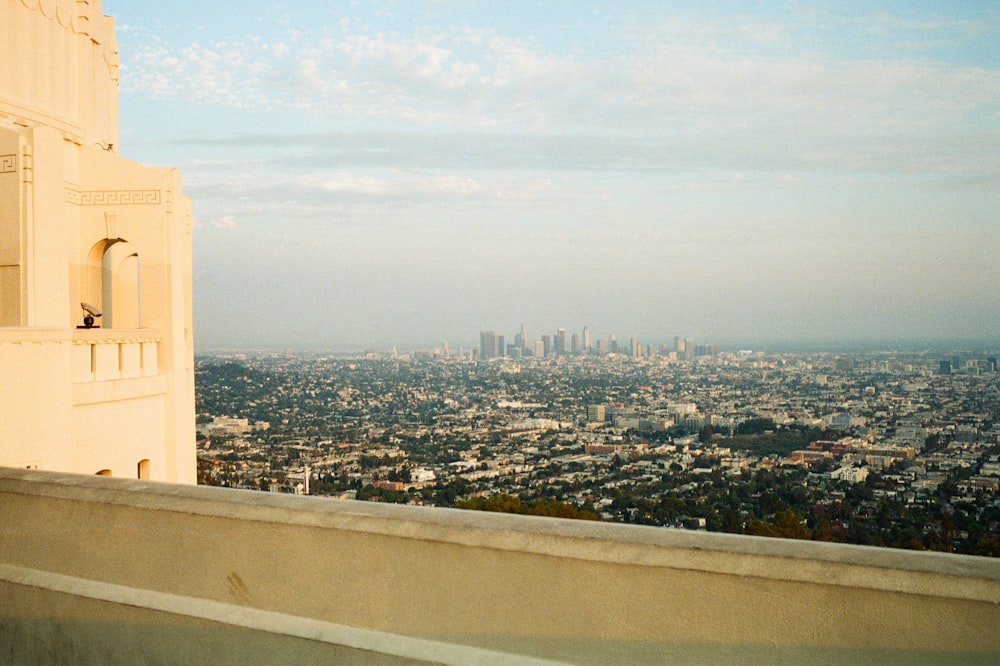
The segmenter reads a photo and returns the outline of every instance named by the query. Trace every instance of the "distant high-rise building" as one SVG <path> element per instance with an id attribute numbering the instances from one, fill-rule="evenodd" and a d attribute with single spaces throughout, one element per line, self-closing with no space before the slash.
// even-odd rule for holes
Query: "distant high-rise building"
<path id="1" fill-rule="evenodd" d="M 575 355 L 580 353 L 580 337 L 578 333 L 573 333 L 571 337 L 571 353 Z"/>
<path id="2" fill-rule="evenodd" d="M 495 358 L 500 356 L 500 352 L 502 341 L 502 336 L 498 336 L 495 332 L 490 330 L 480 332 L 480 358 L 485 359 Z"/>
<path id="3" fill-rule="evenodd" d="M 685 339 L 684 346 L 684 358 L 687 360 L 692 360 L 694 357 L 695 345 L 695 341 L 693 337 L 689 337 Z"/>
<path id="4" fill-rule="evenodd" d="M 502 357 L 506 355 L 506 350 L 505 339 L 503 335 L 497 335 L 497 349 L 498 353 L 497 355 Z"/>
<path id="5" fill-rule="evenodd" d="M 566 341 L 566 328 L 561 328 L 557 330 L 555 338 L 555 353 L 561 355 L 565 354 L 567 350 Z"/>
<path id="6" fill-rule="evenodd" d="M 630 341 L 630 354 L 632 358 L 641 358 L 641 346 L 637 338 L 632 337 Z"/>
<path id="7" fill-rule="evenodd" d="M 514 346 L 520 349 L 527 349 L 529 344 L 527 336 L 526 328 L 524 323 L 522 323 L 519 333 L 515 335 Z"/>
<path id="8" fill-rule="evenodd" d="M 603 423 L 606 419 L 606 409 L 604 405 L 588 405 L 587 410 L 587 423 Z"/>
<path id="9" fill-rule="evenodd" d="M 684 350 L 684 343 L 683 339 L 678 336 L 674 336 L 674 350 L 678 355 L 679 357 L 683 354 Z"/>
<path id="10" fill-rule="evenodd" d="M 551 341 L 551 336 L 547 335 L 542 335 L 543 355 L 547 356 L 552 352 Z"/>
<path id="11" fill-rule="evenodd" d="M 537 340 L 534 345 L 534 355 L 540 358 L 545 356 L 544 342 L 541 340 Z"/>
<path id="12" fill-rule="evenodd" d="M 714 357 L 718 355 L 718 350 L 717 345 L 711 344 L 703 344 L 699 345 L 696 345 L 694 349 L 694 356 L 698 357 L 701 356 L 710 356 Z"/>
<path id="13" fill-rule="evenodd" d="M 583 331 L 583 347 L 584 351 L 589 353 L 591 351 L 592 347 L 591 339 L 589 330 L 587 326 L 584 326 Z"/>
<path id="14" fill-rule="evenodd" d="M 603 356 L 607 352 L 605 340 L 601 339 L 597 339 L 597 354 Z"/>

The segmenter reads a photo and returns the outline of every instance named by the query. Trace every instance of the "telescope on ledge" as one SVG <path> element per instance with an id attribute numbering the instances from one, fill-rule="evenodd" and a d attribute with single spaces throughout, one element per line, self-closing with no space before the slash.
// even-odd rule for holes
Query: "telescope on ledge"
<path id="1" fill-rule="evenodd" d="M 97 308 L 85 302 L 81 302 L 81 306 L 84 311 L 83 324 L 83 328 L 93 328 L 95 323 L 95 318 L 101 317 L 102 315 L 101 311 Z"/>

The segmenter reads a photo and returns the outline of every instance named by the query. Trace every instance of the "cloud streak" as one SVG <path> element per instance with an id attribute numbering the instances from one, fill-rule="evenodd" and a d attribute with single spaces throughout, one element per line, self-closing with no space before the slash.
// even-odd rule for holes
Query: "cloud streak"
<path id="1" fill-rule="evenodd" d="M 913 100 L 922 101 L 930 112 L 950 113 L 977 108 L 995 98 L 1000 86 L 996 72 L 973 67 L 946 68 L 896 61 L 839 61 L 818 55 L 747 55 L 743 50 L 659 42 L 626 57 L 610 55 L 582 58 L 548 52 L 496 33 L 473 44 L 452 34 L 413 35 L 374 33 L 270 43 L 261 35 L 233 41 L 168 46 L 153 42 L 129 57 L 128 90 L 159 96 L 177 96 L 222 106 L 289 106 L 349 117 L 366 112 L 406 121 L 413 120 L 415 109 L 435 109 L 443 100 L 459 106 L 446 120 L 489 126 L 538 125 L 549 130 L 555 124 L 585 125 L 612 122 L 620 109 L 633 114 L 646 111 L 646 127 L 663 123 L 662 112 L 689 118 L 701 116 L 706 111 L 853 112 L 863 118 L 873 109 L 894 110 L 903 117 L 913 116 Z"/>

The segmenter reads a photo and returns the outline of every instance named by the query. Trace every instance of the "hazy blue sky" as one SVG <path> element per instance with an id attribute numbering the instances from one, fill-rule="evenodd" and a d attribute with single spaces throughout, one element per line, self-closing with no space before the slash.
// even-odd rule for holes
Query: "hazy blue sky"
<path id="1" fill-rule="evenodd" d="M 480 328 L 514 335 L 523 320 L 534 338 L 559 327 L 656 343 L 680 335 L 707 341 L 828 338 L 1000 338 L 1000 7 L 994 2 L 517 2 L 403 2 L 103 0 L 103 12 L 115 15 L 121 60 L 120 153 L 140 162 L 181 167 L 194 208 L 195 320 L 198 349 L 246 346 L 353 348 L 477 343 Z"/>

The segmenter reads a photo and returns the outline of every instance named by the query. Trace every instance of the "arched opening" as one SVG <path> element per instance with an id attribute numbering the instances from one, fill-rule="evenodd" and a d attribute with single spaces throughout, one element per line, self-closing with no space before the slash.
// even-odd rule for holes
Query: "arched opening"
<path id="1" fill-rule="evenodd" d="M 143 459 L 138 462 L 137 467 L 137 479 L 149 479 L 150 469 L 150 461 L 147 459 Z"/>
<path id="2" fill-rule="evenodd" d="M 129 242 L 122 239 L 106 239 L 95 244 L 90 250 L 82 281 L 81 300 L 99 307 L 103 315 L 96 324 L 106 328 L 141 328 L 141 275 L 139 253 Z"/>
<path id="3" fill-rule="evenodd" d="M 96 475 L 103 476 L 111 476 L 112 474 L 111 470 L 109 469 L 103 469 L 97 472 L 96 471 Z"/>

